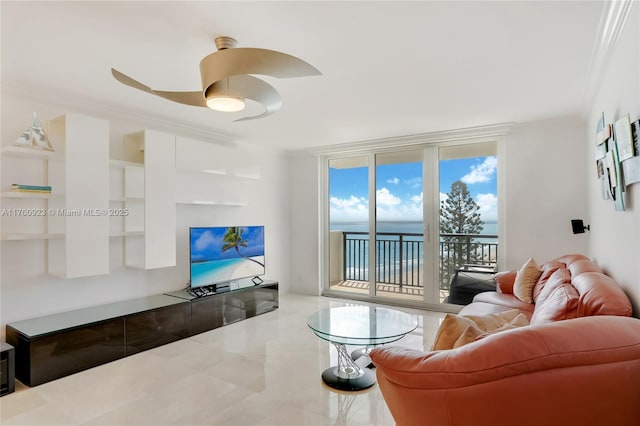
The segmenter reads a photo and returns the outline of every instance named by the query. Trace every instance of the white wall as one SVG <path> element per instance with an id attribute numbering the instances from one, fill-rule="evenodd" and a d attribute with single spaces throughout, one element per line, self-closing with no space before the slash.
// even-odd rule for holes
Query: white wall
<path id="1" fill-rule="evenodd" d="M 604 111 L 607 122 L 612 122 L 628 112 L 633 120 L 640 118 L 640 5 L 635 3 L 606 71 L 598 86 L 597 95 L 589 107 L 588 119 L 566 118 L 517 124 L 507 136 L 504 149 L 506 181 L 506 232 L 502 240 L 506 247 L 505 268 L 518 268 L 529 256 L 544 261 L 563 254 L 575 252 L 589 255 L 624 288 L 634 304 L 635 317 L 640 314 L 640 184 L 629 186 L 627 212 L 616 212 L 611 201 L 601 200 L 599 183 L 596 177 L 594 155 L 594 137 L 597 120 Z M 292 252 L 314 254 L 318 250 L 317 220 L 317 171 L 308 157 L 294 157 L 291 164 L 292 198 L 299 201 L 292 208 L 292 223 L 298 228 L 309 227 L 296 235 L 295 248 L 292 241 Z M 309 262 L 304 265 L 292 264 L 291 277 L 305 277 L 300 280 L 293 280 L 292 289 L 299 292 L 317 294 L 318 271 L 307 267 Z M 584 234 L 572 235 L 570 219 L 583 219 L 591 227 L 591 231 Z"/>
<path id="2" fill-rule="evenodd" d="M 290 206 L 290 247 L 291 251 L 290 278 L 292 291 L 303 294 L 320 295 L 319 277 L 320 267 L 318 240 L 319 236 L 319 220 L 320 208 L 318 192 L 318 159 L 314 156 L 304 153 L 295 153 L 290 158 L 289 176 Z"/>
<path id="3" fill-rule="evenodd" d="M 605 270 L 611 276 L 618 281 L 627 292 L 634 304 L 635 317 L 640 314 L 640 183 L 628 187 L 628 204 L 626 212 L 615 212 L 612 201 L 601 200 L 599 184 L 594 169 L 594 145 L 596 124 L 599 117 L 604 111 L 606 121 L 612 123 L 623 115 L 629 113 L 633 122 L 640 117 L 640 5 L 635 4 L 627 21 L 604 76 L 599 85 L 597 94 L 590 106 L 589 119 L 585 129 L 587 136 L 583 145 L 589 156 L 587 160 L 588 168 L 588 193 L 591 227 L 589 246 L 589 253 Z"/>
<path id="4" fill-rule="evenodd" d="M 502 240 L 506 246 L 505 270 L 519 268 L 530 256 L 540 263 L 564 254 L 575 253 L 586 253 L 588 245 L 588 234 L 572 234 L 570 219 L 582 219 L 588 223 L 585 173 L 586 174 L 584 143 L 586 136 L 583 122 L 576 117 L 517 124 L 506 137 L 505 147 L 506 183 L 506 234 Z"/>
<path id="5" fill-rule="evenodd" d="M 506 194 L 498 194 L 506 199 L 506 235 L 502 236 L 501 242 L 507 245 L 505 267 L 511 269 L 519 267 L 530 257 L 534 256 L 539 263 L 567 253 L 586 253 L 588 245 L 588 235 L 572 235 L 570 220 L 574 218 L 588 219 L 585 176 L 584 123 L 575 117 L 517 124 L 505 138 L 504 149 L 506 169 L 499 172 L 506 175 Z M 291 250 L 296 256 L 296 261 L 291 263 L 292 291 L 308 294 L 318 294 L 319 271 L 318 238 L 319 218 L 319 194 L 317 161 L 309 155 L 301 154 L 291 158 L 291 197 L 292 201 L 291 222 L 292 235 Z"/>
<path id="6" fill-rule="evenodd" d="M 266 278 L 280 281 L 280 291 L 285 292 L 289 289 L 289 207 L 287 157 L 281 152 L 263 151 L 258 154 L 263 177 L 251 188 L 241 190 L 248 191 L 249 207 L 234 207 L 191 205 L 177 205 L 177 266 L 152 270 L 138 270 L 123 266 L 123 243 L 121 238 L 112 238 L 110 242 L 110 274 L 76 279 L 60 279 L 46 274 L 46 241 L 3 241 L 1 246 L 0 325 L 3 336 L 5 323 L 23 319 L 176 290 L 184 288 L 189 279 L 188 264 L 188 227 L 194 226 L 264 225 L 266 238 Z M 47 120 L 74 110 L 73 106 L 55 104 L 2 92 L 1 144 L 12 144 L 19 134 L 30 126 L 33 111 L 37 112 L 43 123 Z M 123 134 L 145 129 L 145 124 L 103 117 L 111 121 L 111 156 L 116 159 L 120 153 Z M 89 108 L 76 108 L 75 112 L 101 117 Z M 237 146 L 238 151 L 245 151 L 247 147 Z M 251 147 L 252 152 L 260 151 L 260 147 Z"/>

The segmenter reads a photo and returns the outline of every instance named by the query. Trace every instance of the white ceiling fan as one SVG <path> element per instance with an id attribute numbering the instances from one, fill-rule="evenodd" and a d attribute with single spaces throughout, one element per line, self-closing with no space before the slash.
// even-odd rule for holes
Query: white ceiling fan
<path id="1" fill-rule="evenodd" d="M 235 122 L 260 118 L 274 113 L 280 109 L 282 102 L 279 94 L 273 86 L 250 74 L 266 75 L 281 78 L 286 78 L 322 75 L 317 69 L 303 60 L 281 52 L 257 48 L 237 48 L 235 39 L 228 37 L 216 37 L 215 42 L 218 51 L 210 54 L 201 60 L 200 67 L 202 90 L 198 91 L 182 92 L 155 90 L 112 68 L 112 75 L 123 84 L 172 101 L 193 106 L 205 107 L 224 112 L 235 112 L 244 110 L 246 98 L 264 105 L 265 110 L 262 114 L 240 118 Z"/>

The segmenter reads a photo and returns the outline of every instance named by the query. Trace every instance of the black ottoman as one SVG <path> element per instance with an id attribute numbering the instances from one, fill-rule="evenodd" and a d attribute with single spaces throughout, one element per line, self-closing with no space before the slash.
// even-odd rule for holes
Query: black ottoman
<path id="1" fill-rule="evenodd" d="M 475 295 L 483 292 L 496 290 L 496 285 L 494 277 L 494 272 L 470 270 L 457 270 L 450 283 L 450 293 L 447 302 L 452 304 L 463 305 L 467 305 L 471 303 Z"/>

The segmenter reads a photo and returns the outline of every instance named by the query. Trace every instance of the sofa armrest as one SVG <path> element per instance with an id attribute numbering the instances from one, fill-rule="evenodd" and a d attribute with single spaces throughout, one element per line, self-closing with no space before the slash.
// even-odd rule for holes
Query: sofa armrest
<path id="1" fill-rule="evenodd" d="M 513 419 L 518 419 L 518 424 L 529 426 L 545 424 L 582 425 L 604 424 L 630 426 L 640 418 L 640 386 L 640 319 L 611 316 L 597 316 L 567 320 L 536 326 L 527 326 L 495 334 L 453 350 L 425 352 L 390 346 L 374 348 L 370 355 L 375 367 L 381 391 L 397 425 L 483 425 L 513 424 Z M 500 395 L 500 410 L 496 411 L 495 400 Z M 531 410 L 532 405 L 543 409 Z"/>
<path id="2" fill-rule="evenodd" d="M 496 287 L 496 291 L 500 293 L 509 294 L 513 294 L 513 287 L 515 282 L 517 271 L 513 270 L 511 271 L 507 271 L 499 272 L 495 274 Z"/>
<path id="3" fill-rule="evenodd" d="M 617 359 L 631 359 L 634 355 L 640 365 L 640 320 L 635 318 L 612 316 L 592 316 L 554 322 L 536 326 L 527 326 L 490 335 L 473 343 L 453 350 L 425 352 L 391 346 L 375 347 L 371 353 L 372 362 L 393 381 L 410 387 L 431 388 L 446 388 L 460 386 L 469 386 L 486 381 L 503 379 L 508 376 L 548 369 L 597 364 L 601 362 L 613 362 Z"/>

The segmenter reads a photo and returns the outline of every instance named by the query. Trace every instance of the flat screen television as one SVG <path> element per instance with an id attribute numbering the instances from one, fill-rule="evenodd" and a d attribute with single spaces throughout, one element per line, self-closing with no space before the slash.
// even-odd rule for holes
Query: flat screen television
<path id="1" fill-rule="evenodd" d="M 256 277 L 265 274 L 264 230 L 264 226 L 242 226 L 238 227 L 191 227 L 189 232 L 190 246 L 190 284 L 191 288 L 227 283 L 239 279 Z"/>

